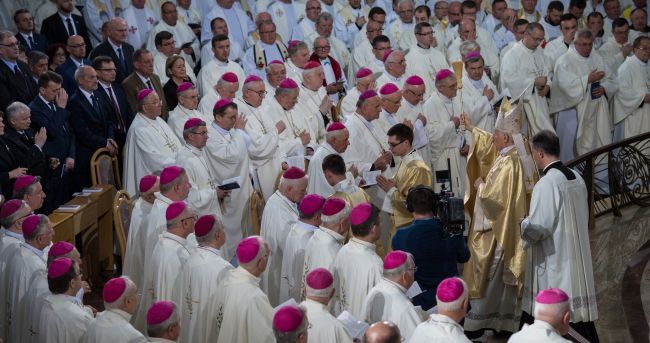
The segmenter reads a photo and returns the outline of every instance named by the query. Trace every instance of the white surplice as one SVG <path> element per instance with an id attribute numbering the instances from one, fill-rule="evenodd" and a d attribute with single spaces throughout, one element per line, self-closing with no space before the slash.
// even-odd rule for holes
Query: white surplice
<path id="1" fill-rule="evenodd" d="M 198 76 L 198 83 L 200 95 L 205 96 L 208 92 L 208 91 L 214 87 L 225 72 L 231 72 L 237 75 L 239 83 L 239 88 L 238 95 L 240 95 L 241 91 L 246 75 L 240 65 L 233 61 L 229 60 L 225 62 L 219 61 L 218 59 L 214 58 L 204 66 L 201 69 Z"/>
<path id="2" fill-rule="evenodd" d="M 531 200 L 530 214 L 521 224 L 522 239 L 527 247 L 526 255 L 527 261 L 523 300 L 523 309 L 532 314 L 534 296 L 540 291 L 552 287 L 560 288 L 568 294 L 571 308 L 571 322 L 585 322 L 594 321 L 598 318 L 591 252 L 590 248 L 588 228 L 589 215 L 586 185 L 578 173 L 570 170 L 575 176 L 575 180 L 568 180 L 561 170 L 550 168 L 534 187 Z"/>
<path id="3" fill-rule="evenodd" d="M 591 90 L 594 84 L 588 82 L 589 73 L 594 70 L 605 71 L 605 77 L 599 81 L 600 86 L 604 88 L 608 96 L 615 94 L 617 87 L 616 82 L 600 55 L 596 52 L 592 52 L 589 57 L 583 57 L 572 46 L 568 52 L 561 56 L 556 63 L 554 73 L 554 81 L 551 88 L 552 95 L 549 108 L 552 113 L 558 112 L 557 125 L 557 132 L 563 149 L 571 146 L 575 142 L 575 150 L 578 156 L 611 143 L 613 126 L 607 96 L 602 96 L 597 99 L 592 99 Z M 577 127 L 569 124 L 571 116 L 576 116 Z M 569 153 L 573 153 L 573 149 L 567 149 Z M 571 155 L 561 154 L 565 156 L 576 157 Z M 565 113 L 570 111 L 575 114 Z"/>
<path id="4" fill-rule="evenodd" d="M 608 39 L 598 50 L 598 52 L 601 56 L 607 65 L 611 73 L 617 73 L 618 69 L 626 59 L 621 50 L 624 44 L 620 44 L 614 39 Z M 627 44 L 631 44 L 634 40 L 628 40 Z"/>
<path id="5" fill-rule="evenodd" d="M 207 162 L 204 149 L 199 149 L 189 144 L 185 144 L 179 151 L 177 155 L 177 165 L 185 169 L 191 186 L 186 202 L 189 204 L 198 216 L 212 214 L 222 217 L 219 201 L 216 189 L 217 182 L 211 168 Z"/>
<path id="6" fill-rule="evenodd" d="M 329 143 L 325 142 L 315 152 L 310 161 L 308 172 L 309 181 L 307 191 L 308 194 L 317 194 L 323 197 L 327 197 L 334 193 L 334 188 L 328 184 L 322 169 L 322 163 L 325 158 L 330 155 L 340 155 Z"/>
<path id="7" fill-rule="evenodd" d="M 160 171 L 165 167 L 171 165 L 175 162 L 175 156 L 181 145 L 179 140 L 167 124 L 162 118 L 158 117 L 154 120 L 145 117 L 142 113 L 138 113 L 132 123 L 128 131 L 124 148 L 124 165 L 123 182 L 125 190 L 132 195 L 137 194 L 138 186 L 140 180 L 143 176 L 151 174 L 156 171 Z"/>
<path id="8" fill-rule="evenodd" d="M 450 120 L 453 116 L 460 117 L 461 109 L 461 103 L 458 95 L 452 99 L 450 99 L 436 91 L 431 96 L 425 103 L 423 107 L 424 111 L 423 114 L 427 116 L 427 130 L 429 141 L 429 149 L 434 180 L 434 189 L 440 192 L 440 186 L 443 181 L 437 179 L 436 172 L 443 171 L 448 171 L 450 179 L 446 182 L 456 196 L 463 196 L 467 185 L 466 176 L 465 172 L 467 163 L 466 157 L 460 155 L 460 149 L 463 144 L 468 144 L 467 140 L 470 133 L 456 130 L 454 122 Z"/>
<path id="9" fill-rule="evenodd" d="M 525 324 L 521 330 L 511 336 L 508 342 L 513 343 L 558 343 L 571 342 L 571 341 L 564 339 L 560 333 L 548 323 L 540 320 L 536 320 L 532 325 Z"/>
<path id="10" fill-rule="evenodd" d="M 266 295 L 259 287 L 260 279 L 241 267 L 238 267 L 232 270 L 228 271 L 221 285 L 210 298 L 209 307 L 214 311 L 215 315 L 210 317 L 210 336 L 206 342 L 227 343 L 235 342 L 244 343 L 270 343 L 275 341 L 272 329 L 272 320 L 274 311 L 270 304 Z"/>
<path id="11" fill-rule="evenodd" d="M 244 235 L 244 231 L 249 229 L 249 200 L 253 191 L 249 174 L 249 168 L 248 147 L 250 139 L 244 131 L 234 128 L 228 131 L 221 128 L 214 122 L 208 127 L 209 137 L 205 149 L 206 159 L 218 183 L 222 184 L 226 179 L 237 177 L 240 188 L 231 190 L 230 194 L 223 200 L 222 219 L 226 232 L 226 242 L 222 249 L 224 259 L 229 260 L 234 256 L 237 245 Z"/>
<path id="12" fill-rule="evenodd" d="M 310 326 L 308 330 L 308 342 L 319 343 L 349 343 L 353 341 L 350 335 L 342 322 L 341 322 L 330 313 L 328 307 L 318 302 L 308 299 L 307 299 L 300 304 L 307 309 L 307 316 L 309 319 Z"/>
<path id="13" fill-rule="evenodd" d="M 650 131 L 650 104 L 643 102 L 646 94 L 650 93 L 650 68 L 647 63 L 643 62 L 634 55 L 632 55 L 619 67 L 617 78 L 620 91 L 616 93 L 612 107 L 614 122 L 617 126 L 617 131 L 622 131 L 616 136 L 617 140 L 632 137 L 639 134 Z"/>
<path id="14" fill-rule="evenodd" d="M 496 120 L 496 114 L 493 109 L 493 104 L 499 93 L 493 82 L 489 79 L 485 72 L 480 80 L 471 80 L 465 72 L 463 78 L 462 98 L 464 106 L 464 111 L 469 114 L 472 123 L 477 127 L 488 132 L 493 132 Z M 485 85 L 494 93 L 492 100 L 483 95 Z"/>
<path id="15" fill-rule="evenodd" d="M 146 338 L 129 323 L 132 316 L 128 313 L 119 309 L 109 309 L 97 314 L 96 318 L 90 323 L 84 335 L 79 343 L 114 343 L 118 342 L 131 343 L 141 343 L 148 342 Z"/>
<path id="16" fill-rule="evenodd" d="M 315 231 L 305 246 L 305 253 L 302 279 L 304 279 L 309 272 L 317 268 L 323 268 L 328 269 L 331 273 L 333 270 L 333 263 L 339 251 L 343 246 L 345 239 L 345 237 L 332 230 L 320 226 L 319 229 Z"/>
<path id="17" fill-rule="evenodd" d="M 382 86 L 388 83 L 392 83 L 398 86 L 399 87 L 403 87 L 405 82 L 409 75 L 405 73 L 400 76 L 395 76 L 390 74 L 386 71 L 385 71 L 377 78 L 376 83 L 376 89 L 381 89 Z"/>
<path id="18" fill-rule="evenodd" d="M 548 43 L 543 50 L 545 55 L 548 59 L 552 71 L 555 66 L 555 64 L 558 58 L 568 51 L 569 45 L 565 44 L 563 38 L 558 38 Z M 516 94 L 511 94 L 514 95 Z"/>
<path id="19" fill-rule="evenodd" d="M 149 33 L 150 33 L 159 20 L 159 16 L 148 6 L 145 6 L 141 9 L 137 9 L 132 4 L 124 9 L 120 15 L 127 23 L 127 42 L 132 45 L 135 49 L 144 48 L 146 44 Z"/>
<path id="20" fill-rule="evenodd" d="M 280 281 L 283 257 L 284 243 L 293 223 L 298 219 L 298 212 L 297 205 L 284 196 L 280 191 L 276 191 L 269 199 L 265 207 L 262 217 L 260 235 L 268 241 L 271 251 L 266 269 L 261 277 L 261 288 L 268 296 L 269 302 L 276 307 L 279 303 Z"/>
<path id="21" fill-rule="evenodd" d="M 18 248 L 13 250 L 12 256 L 7 262 L 3 272 L 2 282 L 4 289 L 2 302 L 5 308 L 3 321 L 6 334 L 7 342 L 18 342 L 27 330 L 24 326 L 29 323 L 21 323 L 16 320 L 19 316 L 21 303 L 31 284 L 35 280 L 34 275 L 37 273 L 46 273 L 46 253 L 35 248 L 27 243 L 19 243 Z"/>
<path id="22" fill-rule="evenodd" d="M 141 291 L 140 304 L 135 319 L 135 327 L 142 332 L 145 333 L 147 311 L 152 304 L 157 301 L 166 300 L 173 301 L 177 304 L 182 304 L 182 298 L 179 291 L 180 279 L 179 277 L 190 255 L 190 247 L 186 239 L 166 231 L 159 236 L 150 260 L 146 266 L 145 273 L 144 286 Z M 182 307 L 179 308 L 182 315 Z"/>
<path id="23" fill-rule="evenodd" d="M 139 197 L 135 202 L 132 212 L 131 217 L 123 266 L 123 276 L 129 276 L 134 283 L 140 288 L 143 286 L 145 251 L 148 221 L 147 220 L 151 211 L 153 204 Z"/>
<path id="24" fill-rule="evenodd" d="M 285 156 L 289 157 L 294 156 L 304 156 L 305 150 L 301 140 L 299 137 L 300 131 L 300 127 L 306 127 L 307 125 L 303 116 L 293 114 L 296 110 L 295 106 L 292 110 L 285 110 L 279 103 L 274 97 L 265 102 L 259 112 L 270 116 L 272 122 L 276 122 L 281 120 L 285 123 L 286 128 L 283 132 L 279 134 L 279 144 L 281 156 Z"/>
<path id="25" fill-rule="evenodd" d="M 341 248 L 337 255 L 333 265 L 333 272 L 336 292 L 334 313 L 337 315 L 344 311 L 348 311 L 356 318 L 365 318 L 363 310 L 363 305 L 366 297 L 374 286 L 382 280 L 383 263 L 380 257 L 376 253 L 376 245 L 353 237 L 346 245 Z"/>
<path id="26" fill-rule="evenodd" d="M 492 79 L 497 80 L 501 72 L 500 69 L 499 59 L 495 48 L 489 48 L 488 44 L 494 46 L 492 39 L 488 38 L 489 43 L 484 43 L 479 39 L 476 41 L 481 48 L 480 53 L 483 58 L 485 69 L 489 69 L 491 74 Z M 451 63 L 455 61 L 462 60 L 462 57 L 460 53 L 460 46 L 463 42 L 460 37 L 456 37 L 452 42 L 447 51 L 447 60 Z"/>
<path id="27" fill-rule="evenodd" d="M 416 104 L 413 104 L 403 97 L 401 101 L 401 105 L 397 112 L 397 117 L 410 121 L 413 126 L 413 135 L 414 135 L 412 147 L 417 150 L 427 164 L 430 164 L 430 155 L 428 145 L 429 140 L 427 136 L 427 131 L 423 123 L 418 117 L 419 113 L 424 115 L 423 102 L 421 101 Z M 387 141 L 387 137 L 388 130 L 393 126 L 386 126 L 387 128 L 383 136 Z M 386 111 L 382 111 L 382 114 L 387 113 Z"/>
<path id="28" fill-rule="evenodd" d="M 444 315 L 438 314 L 431 314 L 428 320 L 418 325 L 413 334 L 409 343 L 472 343 L 464 334 L 463 327 L 458 323 L 452 319 Z"/>
<path id="29" fill-rule="evenodd" d="M 375 59 L 375 56 L 372 51 L 372 46 L 366 37 L 363 37 L 361 44 L 355 45 L 352 51 L 351 63 L 348 69 L 348 80 L 355 80 L 355 76 L 357 71 L 363 67 L 370 67 Z"/>
<path id="30" fill-rule="evenodd" d="M 144 247 L 143 258 L 143 272 L 141 276 L 142 280 L 142 285 L 138 285 L 141 290 L 144 286 L 144 280 L 145 272 L 151 260 L 153 250 L 161 234 L 166 231 L 166 212 L 167 208 L 173 201 L 159 192 L 155 192 L 155 199 L 151 209 L 147 218 L 143 218 L 144 226 L 141 227 L 142 243 Z"/>
<path id="31" fill-rule="evenodd" d="M 222 98 L 220 94 L 216 90 L 214 86 L 211 88 L 206 90 L 203 94 L 200 101 L 197 110 L 201 113 L 205 113 L 207 116 L 212 114 L 216 102 Z M 207 123 L 210 123 L 215 119 L 212 117 Z"/>
<path id="32" fill-rule="evenodd" d="M 40 343 L 43 339 L 39 330 L 39 326 L 44 300 L 47 296 L 51 295 L 47 279 L 47 273 L 45 270 L 39 271 L 33 274 L 29 289 L 21 301 L 19 305 L 18 311 L 14 314 L 15 322 L 21 323 L 21 338 L 23 343 Z"/>
<path id="33" fill-rule="evenodd" d="M 45 298 L 39 325 L 39 330 L 41 337 L 43 343 L 78 342 L 85 333 L 93 318 L 92 311 L 88 308 L 84 307 L 80 300 L 75 297 L 63 294 L 51 294 Z"/>
<path id="34" fill-rule="evenodd" d="M 175 47 L 179 48 L 183 45 L 189 43 L 197 60 L 201 57 L 200 50 L 200 44 L 199 40 L 189 26 L 189 25 L 179 20 L 174 26 L 169 25 L 162 19 L 150 32 L 146 46 L 148 51 L 156 51 L 155 40 L 156 34 L 163 31 L 166 31 L 172 34 L 175 42 Z M 181 49 L 179 55 L 183 57 L 187 66 L 191 66 L 186 71 L 188 75 L 194 82 L 196 79 L 193 69 L 196 64 L 191 55 L 187 54 Z M 156 72 L 156 73 L 161 79 L 161 83 L 164 85 L 168 79 L 163 68 L 162 73 Z"/>
<path id="35" fill-rule="evenodd" d="M 426 314 L 422 310 L 415 307 L 406 294 L 407 289 L 396 283 L 383 277 L 370 291 L 365 299 L 362 312 L 364 316 L 362 318 L 369 323 L 374 323 L 379 321 L 386 320 L 393 322 L 400 328 L 400 332 L 403 338 L 408 342 L 417 326 L 422 323 Z"/>
<path id="36" fill-rule="evenodd" d="M 406 61 L 406 75 L 418 75 L 424 80 L 425 86 L 425 101 L 435 89 L 435 75 L 440 70 L 449 68 L 445 55 L 441 53 L 438 49 L 431 47 L 427 49 L 422 48 L 417 44 L 413 44 L 405 57 Z M 402 85 L 398 85 L 398 87 L 402 87 Z"/>
<path id="37" fill-rule="evenodd" d="M 239 98 L 234 100 L 239 110 L 247 120 L 245 130 L 251 139 L 251 143 L 248 147 L 248 153 L 251 165 L 255 175 L 254 179 L 260 183 L 255 187 L 261 190 L 265 201 L 274 193 L 276 180 L 281 170 L 282 162 L 284 158 L 280 146 L 280 135 L 275 125 L 276 121 L 273 120 L 273 116 L 269 113 L 262 111 L 262 106 L 255 108 L 244 100 Z"/>
<path id="38" fill-rule="evenodd" d="M 341 111 L 340 116 L 342 121 L 347 121 L 347 118 L 355 112 L 357 107 L 357 103 L 361 92 L 355 87 L 348 89 L 347 93 L 343 99 L 341 103 Z M 351 80 L 357 80 L 356 79 Z"/>
<path id="39" fill-rule="evenodd" d="M 529 50 L 521 41 L 514 44 L 507 52 L 504 56 L 501 62 L 502 67 L 500 80 L 500 89 L 502 90 L 507 88 L 515 99 L 513 101 L 519 98 L 520 94 L 524 102 L 524 112 L 528 130 L 531 136 L 543 130 L 555 131 L 551 122 L 550 113 L 546 97 L 539 96 L 534 84 L 535 78 L 539 76 L 547 76 L 547 85 L 551 84 L 552 70 L 550 63 L 544 54 L 543 49 L 539 48 L 533 51 Z"/>
<path id="40" fill-rule="evenodd" d="M 189 119 L 194 118 L 198 118 L 204 121 L 208 124 L 212 122 L 215 119 L 212 115 L 212 111 L 208 112 L 193 110 L 188 109 L 179 103 L 174 109 L 169 112 L 168 117 L 167 123 L 171 129 L 177 137 L 180 142 L 184 142 L 183 133 L 185 124 Z"/>
<path id="41" fill-rule="evenodd" d="M 282 303 L 292 298 L 297 301 L 303 300 L 304 294 L 301 294 L 303 288 L 303 272 L 305 253 L 305 248 L 308 242 L 318 227 L 299 221 L 291 227 L 284 243 L 283 254 L 283 258 L 281 270 L 281 277 L 279 303 Z"/>
<path id="42" fill-rule="evenodd" d="M 177 305 L 183 307 L 181 322 L 182 331 L 179 342 L 183 343 L 200 342 L 207 342 L 212 328 L 209 324 L 212 317 L 216 316 L 215 309 L 208 307 L 209 300 L 221 285 L 221 281 L 227 271 L 233 269 L 232 265 L 223 259 L 219 250 L 209 247 L 201 246 L 192 252 L 182 271 L 179 291 L 182 297 L 182 302 Z"/>
<path id="43" fill-rule="evenodd" d="M 324 87 L 319 87 L 317 91 L 313 91 L 301 84 L 299 88 L 300 88 L 298 100 L 294 108 L 290 113 L 292 120 L 299 132 L 306 131 L 310 134 L 311 139 L 308 145 L 310 147 L 314 150 L 316 150 L 318 146 L 324 142 L 326 133 L 324 123 L 323 117 L 320 112 L 319 107 L 323 99 L 328 96 Z M 304 120 L 297 120 L 297 116 L 301 116 Z M 299 124 L 301 123 L 307 124 L 306 126 Z"/>

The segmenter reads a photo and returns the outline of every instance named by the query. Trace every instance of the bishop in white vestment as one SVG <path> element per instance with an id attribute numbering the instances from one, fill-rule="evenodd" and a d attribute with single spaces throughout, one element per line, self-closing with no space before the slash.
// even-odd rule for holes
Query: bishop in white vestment
<path id="1" fill-rule="evenodd" d="M 124 164 L 123 183 L 126 191 L 130 194 L 136 194 L 138 181 L 144 176 L 163 169 L 166 166 L 174 163 L 176 154 L 181 145 L 178 139 L 164 120 L 160 118 L 161 110 L 160 96 L 150 89 L 142 89 L 137 95 L 139 111 L 128 130 L 124 151 Z"/>
<path id="2" fill-rule="evenodd" d="M 319 62 L 310 61 L 305 64 L 303 74 L 303 80 L 299 87 L 300 89 L 297 104 L 293 111 L 289 112 L 293 115 L 293 121 L 299 131 L 307 131 L 310 135 L 311 139 L 307 147 L 314 151 L 325 141 L 325 129 L 324 116 L 331 117 L 330 111 L 332 102 L 323 86 L 324 74 L 323 68 Z M 304 120 L 297 120 L 296 116 L 301 116 Z"/>
<path id="3" fill-rule="evenodd" d="M 496 115 L 493 106 L 496 101 L 499 92 L 494 84 L 487 76 L 484 71 L 484 62 L 482 56 L 476 52 L 470 52 L 465 59 L 465 70 L 462 81 L 463 87 L 461 91 L 463 104 L 464 108 L 475 125 L 481 129 L 488 132 L 493 132 L 496 119 Z"/>
<path id="4" fill-rule="evenodd" d="M 356 74 L 356 82 L 355 87 L 349 88 L 344 98 L 342 99 L 340 115 L 342 117 L 342 121 L 346 121 L 348 116 L 354 113 L 356 109 L 356 104 L 361 93 L 367 90 L 375 90 L 377 74 L 367 67 L 361 67 Z"/>
<path id="5" fill-rule="evenodd" d="M 324 197 L 327 197 L 334 193 L 334 189 L 328 182 L 324 174 L 322 167 L 323 160 L 330 154 L 339 155 L 344 153 L 349 144 L 349 132 L 343 124 L 339 122 L 334 122 L 327 127 L 326 142 L 317 149 L 310 161 L 308 172 L 309 180 L 308 193 L 317 194 Z"/>
<path id="6" fill-rule="evenodd" d="M 615 138 L 617 141 L 650 131 L 650 68 L 647 61 L 650 57 L 650 39 L 641 37 L 634 43 L 638 43 L 633 55 L 627 58 L 618 70 L 617 77 L 620 91 L 615 94 L 612 109 L 614 120 L 616 126 L 615 133 Z"/>
<path id="7" fill-rule="evenodd" d="M 181 297 L 181 324 L 182 328 L 180 342 L 207 342 L 212 330 L 209 319 L 216 316 L 215 309 L 208 306 L 210 299 L 218 289 L 224 276 L 228 271 L 233 269 L 232 265 L 223 259 L 220 249 L 225 242 L 226 234 L 221 220 L 212 213 L 201 217 L 195 222 L 195 232 L 196 238 L 200 246 L 192 252 L 181 272 L 180 279 L 179 293 Z"/>
<path id="8" fill-rule="evenodd" d="M 284 242 L 280 289 L 279 302 L 283 303 L 291 298 L 297 301 L 301 300 L 301 293 L 305 252 L 305 247 L 311 237 L 318 228 L 321 222 L 321 215 L 322 207 L 325 202 L 325 198 L 317 194 L 309 194 L 301 200 L 298 207 L 299 213 L 299 219 L 291 227 Z"/>
<path id="9" fill-rule="evenodd" d="M 211 112 L 207 113 L 197 111 L 199 102 L 198 90 L 196 86 L 189 82 L 184 82 L 177 87 L 176 92 L 178 100 L 178 104 L 174 109 L 169 112 L 167 123 L 180 142 L 184 142 L 183 132 L 185 123 L 192 118 L 199 118 L 208 123 L 212 121 L 213 117 Z"/>
<path id="10" fill-rule="evenodd" d="M 350 223 L 354 237 L 338 252 L 332 268 L 338 291 L 335 301 L 334 313 L 337 315 L 344 311 L 348 311 L 356 318 L 365 318 L 363 310 L 363 302 L 370 291 L 381 279 L 383 264 L 381 259 L 375 252 L 376 247 L 374 243 L 380 238 L 379 217 L 379 209 L 368 203 L 363 203 L 353 208 L 350 213 Z"/>
<path id="11" fill-rule="evenodd" d="M 214 107 L 214 120 L 208 128 L 208 139 L 206 149 L 207 161 L 218 183 L 222 186 L 235 183 L 239 186 L 231 190 L 229 194 L 224 198 L 222 212 L 222 220 L 227 231 L 226 244 L 223 249 L 224 259 L 229 260 L 234 256 L 235 248 L 241 239 L 248 234 L 250 220 L 249 201 L 253 190 L 250 182 L 248 148 L 251 144 L 251 140 L 244 130 L 246 123 L 245 118 L 238 113 L 237 105 L 228 99 L 221 99 Z"/>
<path id="12" fill-rule="evenodd" d="M 307 176 L 302 170 L 296 167 L 292 167 L 283 173 L 279 184 L 279 188 L 269 199 L 265 207 L 261 223 L 261 236 L 266 239 L 271 250 L 268 266 L 261 277 L 262 279 L 261 287 L 268 296 L 269 300 L 272 305 L 277 305 L 279 297 L 284 244 L 289 231 L 294 222 L 298 219 L 298 210 L 297 205 L 306 194 L 307 184 Z"/>
<path id="13" fill-rule="evenodd" d="M 516 343 L 548 343 L 558 343 L 571 342 L 561 337 L 569 332 L 570 308 L 570 300 L 568 295 L 560 288 L 548 288 L 540 291 L 535 298 L 535 320 L 533 324 L 523 326 L 521 330 L 510 337 L 509 342 Z M 588 337 L 582 337 L 587 341 Z"/>

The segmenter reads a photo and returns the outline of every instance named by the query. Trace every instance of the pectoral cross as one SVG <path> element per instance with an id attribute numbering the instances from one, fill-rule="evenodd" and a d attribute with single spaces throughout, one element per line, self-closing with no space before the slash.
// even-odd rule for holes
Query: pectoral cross
<path id="1" fill-rule="evenodd" d="M 135 32 L 139 29 L 135 26 L 132 26 L 128 29 L 129 33 L 134 34 L 135 34 Z"/>

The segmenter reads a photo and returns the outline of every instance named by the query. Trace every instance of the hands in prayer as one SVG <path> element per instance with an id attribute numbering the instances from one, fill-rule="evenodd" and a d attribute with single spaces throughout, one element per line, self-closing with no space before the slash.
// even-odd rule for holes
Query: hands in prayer
<path id="1" fill-rule="evenodd" d="M 384 152 L 381 156 L 376 159 L 373 164 L 377 170 L 385 171 L 387 168 L 390 164 L 392 158 L 392 154 L 389 152 Z"/>
<path id="2" fill-rule="evenodd" d="M 479 177 L 475 180 L 474 185 L 477 190 L 478 190 L 480 186 L 481 185 L 485 183 L 484 179 L 481 177 Z"/>
<path id="3" fill-rule="evenodd" d="M 426 126 L 427 122 L 427 118 L 421 113 L 418 113 L 417 119 L 421 121 L 423 126 Z"/>
<path id="4" fill-rule="evenodd" d="M 485 85 L 484 88 L 482 95 L 485 96 L 491 101 L 493 99 L 494 95 L 494 91 L 490 89 L 489 89 L 487 85 Z"/>
<path id="5" fill-rule="evenodd" d="M 460 118 L 455 116 L 454 116 L 449 119 L 453 122 L 456 129 L 459 127 L 460 123 Z"/>
<path id="6" fill-rule="evenodd" d="M 540 90 L 545 86 L 547 81 L 547 77 L 545 76 L 539 76 L 535 78 L 534 82 L 534 86 L 539 90 Z"/>
<path id="7" fill-rule="evenodd" d="M 47 131 L 45 127 L 41 127 L 41 128 L 35 135 L 34 139 L 35 143 L 38 147 L 42 149 L 47 139 Z"/>
<path id="8" fill-rule="evenodd" d="M 358 175 L 358 168 L 354 165 L 352 165 L 348 170 L 351 174 L 352 172 L 352 174 L 355 179 Z"/>
<path id="9" fill-rule="evenodd" d="M 281 120 L 275 124 L 275 126 L 278 132 L 278 134 L 281 134 L 286 128 L 286 124 Z"/>
<path id="10" fill-rule="evenodd" d="M 463 156 L 467 156 L 469 152 L 469 146 L 468 144 L 464 144 L 459 150 L 460 150 L 460 155 Z"/>
<path id="11" fill-rule="evenodd" d="M 599 71 L 596 69 L 590 72 L 588 76 L 588 83 L 592 83 L 596 81 L 599 81 L 605 77 L 605 72 L 603 71 Z"/>
<path id="12" fill-rule="evenodd" d="M 379 175 L 376 180 L 379 187 L 386 192 L 388 192 L 391 188 L 395 187 L 395 182 L 389 179 L 388 179 L 381 175 Z"/>

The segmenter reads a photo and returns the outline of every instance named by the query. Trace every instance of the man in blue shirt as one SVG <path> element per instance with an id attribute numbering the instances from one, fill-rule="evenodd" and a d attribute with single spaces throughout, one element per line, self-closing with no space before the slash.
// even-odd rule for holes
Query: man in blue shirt
<path id="1" fill-rule="evenodd" d="M 419 185 L 411 188 L 407 196 L 407 208 L 413 213 L 415 220 L 411 225 L 397 231 L 392 240 L 392 249 L 405 251 L 413 254 L 415 264 L 418 268 L 414 277 L 424 292 L 413 299 L 414 305 L 421 305 L 424 310 L 428 310 L 436 304 L 435 295 L 438 284 L 446 278 L 459 275 L 457 263 L 464 263 L 469 260 L 470 254 L 463 235 L 450 236 L 446 233 L 441 222 L 437 217 L 437 197 L 430 187 Z"/>

